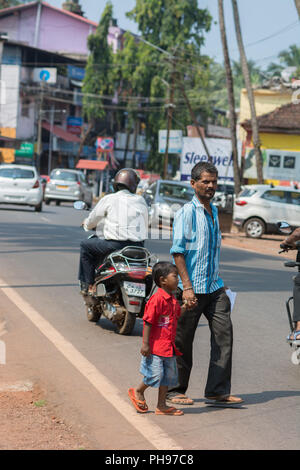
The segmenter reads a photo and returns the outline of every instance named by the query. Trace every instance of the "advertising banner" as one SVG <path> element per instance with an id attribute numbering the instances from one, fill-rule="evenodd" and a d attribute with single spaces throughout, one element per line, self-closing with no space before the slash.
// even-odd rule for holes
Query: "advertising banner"
<path id="1" fill-rule="evenodd" d="M 212 158 L 212 162 L 216 167 L 218 171 L 218 177 L 224 179 L 233 180 L 233 169 L 232 148 L 231 141 L 224 139 L 206 138 L 205 141 L 207 147 Z M 184 181 L 190 180 L 192 168 L 198 163 L 208 161 L 208 158 L 200 138 L 183 137 L 183 143 L 180 172 L 181 170 L 181 180 Z"/>
<path id="2" fill-rule="evenodd" d="M 182 130 L 170 130 L 169 134 L 168 153 L 172 154 L 173 153 L 181 153 L 182 149 Z M 165 153 L 166 149 L 167 135 L 167 130 L 160 130 L 159 133 L 159 153 Z"/>

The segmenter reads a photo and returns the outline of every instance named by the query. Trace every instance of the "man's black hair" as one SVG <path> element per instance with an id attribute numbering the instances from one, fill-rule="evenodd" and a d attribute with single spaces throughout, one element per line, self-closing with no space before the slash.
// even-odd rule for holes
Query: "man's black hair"
<path id="1" fill-rule="evenodd" d="M 212 174 L 216 174 L 218 177 L 218 171 L 215 165 L 214 165 L 210 162 L 199 162 L 192 168 L 191 175 L 191 179 L 197 181 L 202 178 L 201 177 L 203 172 L 207 172 Z"/>
<path id="2" fill-rule="evenodd" d="M 169 262 L 158 262 L 153 266 L 152 271 L 152 276 L 155 283 L 159 288 L 160 286 L 159 281 L 161 277 L 165 278 L 172 272 L 178 272 L 177 267 L 173 264 Z"/>

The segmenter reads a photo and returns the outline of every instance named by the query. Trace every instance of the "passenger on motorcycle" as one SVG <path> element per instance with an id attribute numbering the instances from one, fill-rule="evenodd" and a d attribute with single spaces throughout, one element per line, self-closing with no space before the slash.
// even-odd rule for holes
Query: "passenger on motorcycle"
<path id="1" fill-rule="evenodd" d="M 88 217 L 82 224 L 85 230 L 91 230 L 96 229 L 96 237 L 90 238 L 82 241 L 80 245 L 79 280 L 81 293 L 85 295 L 88 293 L 92 295 L 96 267 L 100 265 L 108 254 L 116 250 L 122 249 L 126 246 L 143 246 L 144 242 L 147 237 L 148 225 L 148 210 L 147 205 L 143 197 L 135 194 L 139 181 L 139 177 L 136 170 L 126 168 L 119 171 L 116 175 L 113 184 L 115 193 L 104 196 L 97 204 Z M 103 222 L 103 235 L 99 226 Z"/>
<path id="2" fill-rule="evenodd" d="M 293 316 L 293 321 L 295 324 L 295 329 L 288 337 L 288 339 L 293 340 L 300 340 L 300 272 L 294 277 L 293 300 L 294 307 Z M 296 249 L 295 243 L 300 240 L 300 227 L 292 232 L 281 244 L 292 249 Z"/>

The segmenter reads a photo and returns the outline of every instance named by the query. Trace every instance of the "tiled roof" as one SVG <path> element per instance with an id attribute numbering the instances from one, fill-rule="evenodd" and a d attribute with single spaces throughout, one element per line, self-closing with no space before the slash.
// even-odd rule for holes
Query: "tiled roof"
<path id="1" fill-rule="evenodd" d="M 41 2 L 43 6 L 57 11 L 63 14 L 70 16 L 79 21 L 81 21 L 89 24 L 93 26 L 97 27 L 97 23 L 81 16 L 63 9 L 56 7 L 53 6 L 49 4 L 44 1 Z M 40 2 L 34 1 L 28 3 L 6 8 L 0 10 L 0 16 L 4 16 L 13 12 L 29 8 L 34 6 L 38 4 Z"/>
<path id="2" fill-rule="evenodd" d="M 300 103 L 290 103 L 277 108 L 271 112 L 257 117 L 259 129 L 260 132 L 264 131 L 267 132 L 276 132 L 281 131 L 284 133 L 295 133 L 300 134 Z M 243 128 L 247 130 L 251 130 L 251 120 L 249 119 L 240 124 Z"/>

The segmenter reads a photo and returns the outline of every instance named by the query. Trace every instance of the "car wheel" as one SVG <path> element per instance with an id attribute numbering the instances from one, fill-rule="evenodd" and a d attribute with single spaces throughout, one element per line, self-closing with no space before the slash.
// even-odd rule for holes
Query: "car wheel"
<path id="1" fill-rule="evenodd" d="M 50 204 L 50 200 L 49 199 L 45 199 L 45 204 L 48 205 Z"/>
<path id="2" fill-rule="evenodd" d="M 57 200 L 56 202 L 56 206 L 59 206 L 60 205 L 60 201 Z"/>
<path id="3" fill-rule="evenodd" d="M 35 206 L 35 211 L 37 212 L 41 212 L 42 210 L 42 201 L 39 205 Z"/>
<path id="4" fill-rule="evenodd" d="M 265 225 L 264 221 L 258 218 L 253 217 L 248 220 L 245 224 L 244 228 L 246 236 L 252 238 L 260 238 L 265 232 Z"/>

